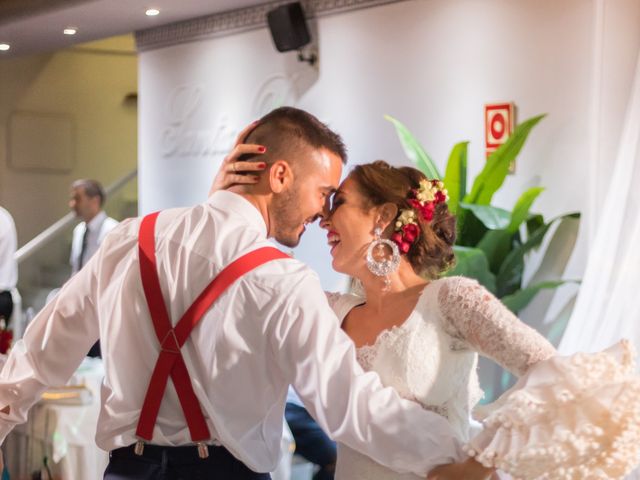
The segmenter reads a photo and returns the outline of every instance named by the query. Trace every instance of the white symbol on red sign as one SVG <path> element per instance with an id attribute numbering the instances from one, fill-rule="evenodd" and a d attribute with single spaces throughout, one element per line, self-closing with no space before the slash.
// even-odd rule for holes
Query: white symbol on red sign
<path id="1" fill-rule="evenodd" d="M 486 142 L 486 149 L 490 151 L 494 150 L 505 142 L 513 130 L 514 111 L 514 107 L 512 103 L 503 103 L 501 104 L 495 104 L 485 105 L 485 120 Z"/>

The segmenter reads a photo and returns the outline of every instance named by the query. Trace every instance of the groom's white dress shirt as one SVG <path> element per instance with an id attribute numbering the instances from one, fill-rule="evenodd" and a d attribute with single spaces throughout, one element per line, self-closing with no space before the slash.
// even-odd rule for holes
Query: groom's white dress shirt
<path id="1" fill-rule="evenodd" d="M 193 384 L 214 439 L 253 470 L 265 472 L 276 468 L 283 428 L 283 413 L 288 384 L 293 384 L 310 413 L 332 437 L 375 458 L 379 462 L 397 470 L 424 474 L 435 465 L 460 460 L 460 450 L 446 419 L 401 398 L 390 388 L 383 388 L 376 373 L 364 373 L 356 361 L 354 346 L 341 329 L 314 272 L 296 259 L 269 262 L 241 278 L 223 294 L 195 328 L 182 350 Z M 63 287 L 58 296 L 32 321 L 22 341 L 16 344 L 0 375 L 0 408 L 11 405 L 10 415 L 0 414 L 0 442 L 15 424 L 26 421 L 26 412 L 48 385 L 63 385 L 83 359 L 90 346 L 100 337 L 106 374 L 102 388 L 102 406 L 96 440 L 99 447 L 109 450 L 132 444 L 143 398 L 160 350 L 141 288 L 137 244 L 140 218 L 122 222 L 106 239 L 91 261 Z M 167 210 L 159 215 L 156 231 L 159 278 L 172 321 L 176 322 L 211 279 L 227 264 L 253 249 L 269 245 L 265 223 L 257 209 L 242 197 L 229 192 L 217 192 L 205 203 L 192 208 Z M 153 444 L 184 445 L 191 442 L 175 390 L 169 381 L 154 431 Z"/>

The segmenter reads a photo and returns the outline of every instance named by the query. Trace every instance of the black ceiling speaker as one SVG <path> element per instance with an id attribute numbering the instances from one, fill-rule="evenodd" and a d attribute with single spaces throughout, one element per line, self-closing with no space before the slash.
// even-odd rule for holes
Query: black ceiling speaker
<path id="1" fill-rule="evenodd" d="M 297 2 L 292 3 L 280 6 L 268 12 L 267 17 L 268 23 L 276 48 L 280 52 L 285 52 L 293 50 L 297 50 L 306 45 L 311 41 L 310 36 L 301 4 Z"/>

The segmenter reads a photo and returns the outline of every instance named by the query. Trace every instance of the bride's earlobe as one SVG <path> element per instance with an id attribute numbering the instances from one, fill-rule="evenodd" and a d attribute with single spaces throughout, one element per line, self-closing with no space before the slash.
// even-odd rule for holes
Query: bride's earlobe
<path id="1" fill-rule="evenodd" d="M 395 220 L 398 214 L 398 207 L 393 203 L 386 203 L 379 207 L 375 225 L 382 228 L 383 231 L 385 231 L 389 225 Z"/>

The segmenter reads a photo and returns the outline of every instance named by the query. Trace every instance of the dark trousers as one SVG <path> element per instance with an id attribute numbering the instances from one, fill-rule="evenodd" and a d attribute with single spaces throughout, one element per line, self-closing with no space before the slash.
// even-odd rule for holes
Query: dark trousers
<path id="1" fill-rule="evenodd" d="M 87 352 L 87 356 L 95 358 L 101 358 L 101 348 L 100 343 L 98 340 L 90 349 L 88 353 Z"/>
<path id="2" fill-rule="evenodd" d="M 13 311 L 13 303 L 12 299 L 11 292 L 7 291 L 0 291 L 0 317 L 4 317 L 8 325 L 9 320 Z"/>
<path id="3" fill-rule="evenodd" d="M 296 453 L 312 463 L 321 467 L 314 477 L 314 480 L 333 480 L 337 455 L 336 444 L 326 434 L 303 407 L 287 402 L 285 412 L 285 417 L 294 438 L 296 445 Z"/>
<path id="4" fill-rule="evenodd" d="M 145 445 L 143 455 L 139 456 L 134 453 L 133 446 L 116 449 L 110 453 L 110 460 L 104 475 L 104 480 L 270 480 L 270 475 L 253 472 L 223 447 L 209 446 L 209 458 L 203 459 L 199 458 L 196 446 L 180 447 L 163 447 L 152 445 Z"/>

